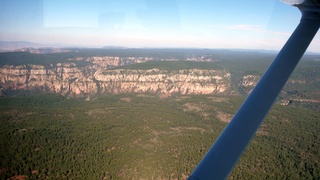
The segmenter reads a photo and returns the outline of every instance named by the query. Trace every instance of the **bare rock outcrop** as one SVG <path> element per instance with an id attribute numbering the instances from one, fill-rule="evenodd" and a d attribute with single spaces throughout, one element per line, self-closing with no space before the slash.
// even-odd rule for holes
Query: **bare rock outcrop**
<path id="1" fill-rule="evenodd" d="M 241 80 L 239 86 L 244 92 L 245 94 L 249 94 L 256 85 L 258 82 L 260 78 L 260 76 L 258 75 L 254 75 L 250 74 L 248 75 L 244 75 Z"/>
<path id="2" fill-rule="evenodd" d="M 153 69 L 147 70 L 138 70 L 120 69 L 115 70 L 99 70 L 95 72 L 94 76 L 97 81 L 99 81 L 101 92 L 116 93 L 127 93 L 131 92 L 138 93 L 148 92 L 160 94 L 158 95 L 163 96 L 170 96 L 173 94 L 214 94 L 223 93 L 230 89 L 230 74 L 224 71 L 210 70 L 193 69 L 187 70 L 182 70 L 170 72 L 166 70 Z"/>
<path id="3" fill-rule="evenodd" d="M 55 93 L 59 93 L 65 95 L 75 95 L 92 94 L 97 93 L 97 89 L 96 84 L 92 78 L 92 74 L 89 67 L 83 68 L 79 68 L 73 63 L 69 63 L 61 64 L 59 63 L 54 66 L 49 67 L 45 67 L 40 65 L 26 65 L 16 66 L 6 65 L 0 68 L 0 83 L 3 90 L 10 89 L 14 90 L 23 89 L 38 89 Z"/>
<path id="4" fill-rule="evenodd" d="M 60 63 L 48 66 L 36 65 L 19 65 L 21 66 L 6 65 L 0 68 L 0 85 L 3 90 L 11 89 L 16 90 L 22 89 L 29 90 L 36 89 L 69 96 L 86 96 L 98 93 L 143 93 L 147 92 L 151 93 L 155 93 L 163 97 L 167 97 L 176 94 L 217 94 L 226 93 L 231 89 L 230 74 L 224 70 L 212 70 L 190 69 L 171 71 L 156 69 L 149 69 L 145 70 L 137 69 L 104 69 L 95 65 L 101 61 L 101 66 L 106 66 L 110 58 L 93 58 L 94 61 L 99 61 L 90 66 L 79 67 L 74 63 Z M 111 60 L 116 64 L 108 64 L 115 66 L 119 63 L 115 58 Z"/>

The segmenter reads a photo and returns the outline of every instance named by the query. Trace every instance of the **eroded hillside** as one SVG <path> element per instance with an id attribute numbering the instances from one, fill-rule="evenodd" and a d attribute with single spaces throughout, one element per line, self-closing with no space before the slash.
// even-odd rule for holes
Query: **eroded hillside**
<path id="1" fill-rule="evenodd" d="M 111 57 L 105 56 L 103 57 L 93 57 L 85 58 L 81 57 L 73 58 L 69 58 L 70 62 L 59 63 L 47 65 L 34 65 L 30 64 L 20 65 L 5 65 L 0 68 L 0 82 L 3 90 L 35 90 L 46 91 L 71 96 L 87 96 L 94 95 L 98 93 L 111 93 L 115 94 L 122 93 L 154 93 L 163 97 L 167 97 L 176 94 L 218 94 L 230 92 L 231 88 L 231 83 L 230 79 L 231 75 L 227 70 L 220 68 L 216 68 L 212 61 L 209 65 L 213 67 L 204 69 L 198 66 L 193 67 L 191 62 L 187 61 L 183 62 L 171 61 L 160 62 L 164 68 L 162 69 L 155 68 L 155 64 L 149 63 L 149 68 L 143 68 L 135 67 L 135 69 L 117 69 L 111 68 L 129 64 L 140 63 L 152 60 L 152 58 L 132 58 L 128 57 L 124 60 L 118 57 Z M 169 70 L 172 65 L 178 66 L 183 65 L 187 66 L 174 70 Z M 90 62 L 83 66 L 71 61 L 81 61 Z M 197 62 L 200 64 L 205 62 Z"/>

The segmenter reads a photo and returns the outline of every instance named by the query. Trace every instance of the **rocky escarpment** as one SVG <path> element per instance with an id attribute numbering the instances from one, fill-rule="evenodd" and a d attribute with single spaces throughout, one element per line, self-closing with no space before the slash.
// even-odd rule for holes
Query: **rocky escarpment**
<path id="1" fill-rule="evenodd" d="M 23 89 L 28 90 L 32 90 L 36 89 L 71 96 L 86 96 L 98 93 L 143 93 L 148 92 L 158 94 L 163 97 L 167 97 L 176 94 L 216 94 L 227 93 L 231 88 L 230 78 L 231 74 L 224 70 L 212 70 L 190 69 L 171 71 L 156 69 L 108 69 L 108 70 L 100 68 L 94 65 L 92 66 L 79 67 L 74 63 L 60 63 L 47 67 L 39 65 L 19 65 L 21 66 L 6 65 L 0 68 L 0 84 L 3 91 L 8 89 L 17 90 Z"/>
<path id="2" fill-rule="evenodd" d="M 259 75 L 255 75 L 249 74 L 250 75 L 246 75 L 242 76 L 242 77 L 238 86 L 239 86 L 240 90 L 245 94 L 249 94 L 256 85 L 258 82 L 260 78 L 260 76 Z"/>
<path id="3" fill-rule="evenodd" d="M 128 65 L 130 64 L 141 63 L 153 60 L 155 58 L 149 57 L 126 57 L 108 56 L 93 56 L 91 57 L 85 57 L 87 58 L 81 57 L 69 58 L 69 60 L 82 61 L 84 61 L 92 63 L 95 66 L 92 66 L 98 69 L 101 68 L 101 69 L 117 67 L 118 66 Z"/>
<path id="4" fill-rule="evenodd" d="M 99 70 L 95 72 L 94 77 L 99 83 L 101 92 L 116 93 L 140 93 L 147 92 L 156 93 L 164 97 L 170 96 L 173 94 L 218 94 L 227 92 L 230 88 L 230 75 L 227 71 L 193 69 L 172 71 L 170 72 L 166 70 L 153 69 L 145 70 L 115 69 L 117 70 Z"/>
<path id="5" fill-rule="evenodd" d="M 47 91 L 55 93 L 59 93 L 63 95 L 77 95 L 92 94 L 97 93 L 96 84 L 93 79 L 93 70 L 89 67 L 79 68 L 73 63 L 65 63 L 63 64 L 59 63 L 54 66 L 49 67 L 45 67 L 40 65 L 24 65 L 16 66 L 6 65 L 0 68 L 0 85 L 2 86 L 2 90 L 12 89 L 13 90 L 17 90 L 21 89 L 30 90 L 39 89 L 37 90 Z"/>

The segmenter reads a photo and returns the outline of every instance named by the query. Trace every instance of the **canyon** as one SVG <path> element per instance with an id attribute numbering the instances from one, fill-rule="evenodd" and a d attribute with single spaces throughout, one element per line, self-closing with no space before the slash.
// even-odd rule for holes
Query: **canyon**
<path id="1" fill-rule="evenodd" d="M 152 60 L 152 58 L 126 58 L 126 61 L 118 57 L 93 57 L 83 58 L 81 57 L 70 59 L 70 62 L 51 64 L 48 66 L 27 64 L 23 65 L 5 65 L 0 68 L 0 83 L 2 90 L 38 90 L 61 94 L 67 96 L 91 96 L 99 93 L 103 94 L 108 93 L 114 94 L 125 93 L 155 93 L 162 97 L 168 97 L 177 94 L 225 94 L 230 92 L 231 88 L 231 74 L 226 70 L 183 69 L 172 71 L 154 68 L 150 69 L 113 69 L 116 67 L 128 64 L 140 63 Z M 86 66 L 79 66 L 73 61 L 87 61 L 92 63 Z"/>
<path id="2" fill-rule="evenodd" d="M 93 97 L 97 95 L 132 93 L 151 93 L 163 97 L 170 97 L 176 95 L 208 94 L 213 95 L 232 95 L 237 94 L 246 95 L 250 93 L 271 61 L 272 56 L 268 54 L 256 54 L 211 50 L 160 49 L 123 49 L 117 50 L 95 49 L 52 49 L 44 51 L 40 49 L 23 49 L 21 50 L 33 50 L 29 52 L 14 52 L 0 53 L 0 96 L 5 96 L 23 93 L 44 92 L 57 93 L 67 97 Z M 307 56 L 305 62 L 301 63 L 299 69 L 292 76 L 281 94 L 285 101 L 300 98 L 316 99 L 317 88 L 320 81 L 317 77 L 318 69 L 318 61 L 314 60 L 316 56 Z"/>

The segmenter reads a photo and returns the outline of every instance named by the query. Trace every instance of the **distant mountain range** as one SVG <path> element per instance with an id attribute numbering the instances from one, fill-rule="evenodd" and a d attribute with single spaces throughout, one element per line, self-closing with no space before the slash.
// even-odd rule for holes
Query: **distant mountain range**
<path id="1" fill-rule="evenodd" d="M 27 47 L 38 48 L 45 47 L 49 47 L 43 44 L 37 43 L 36 43 L 25 41 L 0 41 L 0 51 L 12 51 L 18 49 L 24 48 Z"/>
<path id="2" fill-rule="evenodd" d="M 0 52 L 16 51 L 17 50 L 28 48 L 32 48 L 36 49 L 41 48 L 93 48 L 91 47 L 87 47 L 74 45 L 58 44 L 47 44 L 37 43 L 26 41 L 0 41 Z M 101 48 L 104 49 L 127 49 L 126 47 L 118 46 L 105 46 Z"/>
<path id="3" fill-rule="evenodd" d="M 24 48 L 32 48 L 36 49 L 41 48 L 94 48 L 87 46 L 89 47 L 75 45 L 57 44 L 45 44 L 32 42 L 26 41 L 0 41 L 0 52 L 5 52 L 18 50 Z M 266 53 L 270 53 L 274 54 L 280 52 L 278 51 L 273 50 L 257 49 L 231 49 L 225 48 L 224 50 L 238 51 L 241 52 L 251 52 Z M 104 46 L 100 48 L 103 49 L 127 49 L 130 47 L 118 46 Z M 149 48 L 136 48 L 139 49 L 190 49 L 188 48 L 178 48 L 180 47 L 174 48 L 153 48 L 147 47 Z M 309 54 L 318 55 L 320 54 L 319 52 L 313 52 L 308 51 L 305 53 Z M 202 49 L 202 48 L 189 48 L 192 49 Z M 207 49 L 208 48 L 204 48 L 203 49 Z"/>

